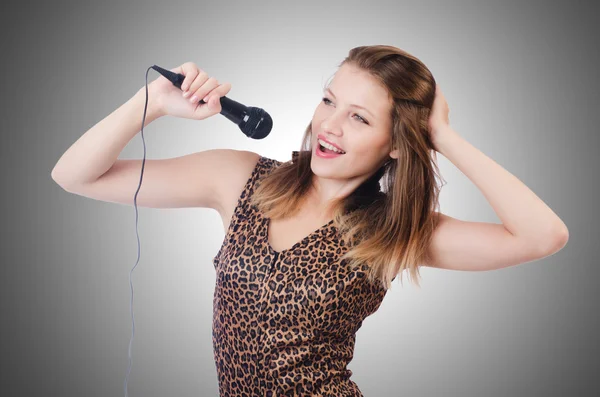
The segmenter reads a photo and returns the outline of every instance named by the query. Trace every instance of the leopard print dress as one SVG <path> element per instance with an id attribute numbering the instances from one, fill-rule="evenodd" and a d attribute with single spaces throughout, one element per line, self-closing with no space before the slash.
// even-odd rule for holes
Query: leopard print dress
<path id="1" fill-rule="evenodd" d="M 216 282 L 213 301 L 213 350 L 221 397 L 264 396 L 363 396 L 356 383 L 350 379 L 352 371 L 346 367 L 353 357 L 356 333 L 365 318 L 378 309 L 386 293 L 382 286 L 368 282 L 364 267 L 351 270 L 339 258 L 347 249 L 332 220 L 287 249 L 277 252 L 267 242 L 269 219 L 248 202 L 257 181 L 283 162 L 261 156 L 250 176 L 239 199 L 221 247 L 213 260 L 216 272 Z"/>

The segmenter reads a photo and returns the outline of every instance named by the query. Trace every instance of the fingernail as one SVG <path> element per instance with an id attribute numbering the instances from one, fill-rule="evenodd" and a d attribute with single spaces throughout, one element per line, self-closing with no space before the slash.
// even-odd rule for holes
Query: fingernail
<path id="1" fill-rule="evenodd" d="M 190 94 L 189 93 L 188 91 L 184 91 L 182 94 L 183 97 L 186 97 Z"/>
<path id="2" fill-rule="evenodd" d="M 191 97 L 190 101 L 192 102 L 196 102 L 198 101 L 198 97 L 195 95 Z"/>

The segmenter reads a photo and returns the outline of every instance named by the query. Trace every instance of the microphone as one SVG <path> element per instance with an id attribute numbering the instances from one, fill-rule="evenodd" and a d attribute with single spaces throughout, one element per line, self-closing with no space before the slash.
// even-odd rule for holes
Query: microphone
<path id="1" fill-rule="evenodd" d="M 269 134 L 272 128 L 272 118 L 266 111 L 261 108 L 253 107 L 248 107 L 225 96 L 221 96 L 220 101 L 222 108 L 220 113 L 228 119 L 238 125 L 242 132 L 250 138 L 257 139 L 263 139 Z M 171 82 L 175 86 L 180 89 L 185 76 L 181 74 L 172 72 L 153 64 L 151 68 L 157 71 Z M 198 101 L 202 104 L 207 103 L 202 100 Z"/>

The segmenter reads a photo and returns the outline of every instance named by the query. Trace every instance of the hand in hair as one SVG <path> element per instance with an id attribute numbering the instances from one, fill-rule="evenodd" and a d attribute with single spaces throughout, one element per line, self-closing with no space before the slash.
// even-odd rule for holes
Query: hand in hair
<path id="1" fill-rule="evenodd" d="M 436 89 L 434 102 L 430 114 L 428 122 L 428 126 L 431 140 L 436 150 L 439 151 L 437 144 L 444 134 L 446 130 L 450 128 L 449 121 L 449 107 L 438 83 L 436 85 Z"/>

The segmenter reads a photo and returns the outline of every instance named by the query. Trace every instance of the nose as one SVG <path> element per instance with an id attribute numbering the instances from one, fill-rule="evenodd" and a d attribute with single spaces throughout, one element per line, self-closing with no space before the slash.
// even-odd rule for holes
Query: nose
<path id="1" fill-rule="evenodd" d="M 342 126 L 344 119 L 344 115 L 342 111 L 338 112 L 334 111 L 327 117 L 322 121 L 321 126 L 322 131 L 330 134 L 337 135 L 341 135 Z"/>

